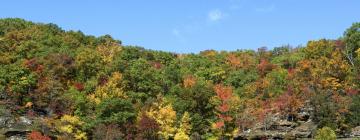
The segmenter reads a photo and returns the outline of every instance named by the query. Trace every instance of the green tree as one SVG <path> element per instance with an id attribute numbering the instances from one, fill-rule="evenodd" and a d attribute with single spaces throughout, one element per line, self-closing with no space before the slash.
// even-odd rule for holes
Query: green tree
<path id="1" fill-rule="evenodd" d="M 360 23 L 353 23 L 353 25 L 345 31 L 344 36 L 344 40 L 346 44 L 346 46 L 345 50 L 346 56 L 349 61 L 353 66 L 354 64 L 354 59 L 356 56 L 356 55 L 355 51 L 360 48 Z"/>
<path id="2" fill-rule="evenodd" d="M 98 73 L 103 67 L 102 63 L 100 62 L 102 61 L 101 57 L 94 49 L 86 48 L 81 48 L 83 49 L 79 49 L 79 53 L 77 55 L 75 59 L 75 62 L 76 68 L 78 72 L 78 79 L 82 81 L 85 81 L 89 79 L 93 76 L 96 76 Z"/>
<path id="3" fill-rule="evenodd" d="M 338 127 L 338 126 L 335 120 L 336 118 L 336 105 L 333 101 L 332 103 L 331 95 L 329 93 L 323 93 L 325 92 L 319 93 L 318 94 L 311 98 L 311 102 L 315 108 L 314 109 L 314 120 L 319 123 L 319 127 L 329 127 L 335 129 Z"/>
<path id="4" fill-rule="evenodd" d="M 114 98 L 112 99 L 107 99 L 103 100 L 100 104 L 96 106 L 95 111 L 96 118 L 94 121 L 93 119 L 87 120 L 94 126 L 98 124 L 103 123 L 107 124 L 114 123 L 122 126 L 123 127 L 125 123 L 132 122 L 135 120 L 135 111 L 130 101 L 123 99 Z"/>
<path id="5" fill-rule="evenodd" d="M 359 109 L 360 103 L 360 95 L 356 95 L 352 97 L 352 103 L 351 103 L 349 108 L 350 112 L 347 117 L 347 122 L 348 120 L 349 124 L 355 127 L 355 126 L 359 126 L 360 124 L 360 107 Z"/>
<path id="6" fill-rule="evenodd" d="M 215 115 L 213 110 L 215 106 L 210 103 L 211 96 L 212 97 L 215 93 L 211 84 L 209 84 L 201 80 L 196 80 L 196 83 L 192 86 L 188 88 L 183 88 L 178 85 L 173 87 L 170 92 L 170 95 L 175 97 L 175 101 L 173 103 L 174 109 L 179 113 L 189 112 L 191 116 L 192 132 L 196 132 L 201 135 L 207 134 L 211 125 L 209 121 L 206 120 L 212 119 Z"/>
<path id="7" fill-rule="evenodd" d="M 165 93 L 163 91 L 163 84 L 162 75 L 159 70 L 157 70 L 153 67 L 151 65 L 147 60 L 141 58 L 141 59 L 131 61 L 128 68 L 123 73 L 123 77 L 125 85 L 125 90 L 130 91 L 133 93 L 128 95 L 130 96 L 137 96 L 132 94 L 144 94 L 146 98 L 141 100 L 145 101 L 149 97 L 155 98 L 157 94 L 161 93 Z"/>

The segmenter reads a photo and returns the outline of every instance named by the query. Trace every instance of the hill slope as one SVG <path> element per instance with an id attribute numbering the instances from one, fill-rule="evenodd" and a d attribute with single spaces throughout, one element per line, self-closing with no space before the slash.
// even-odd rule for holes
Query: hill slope
<path id="1" fill-rule="evenodd" d="M 32 121 L 30 129 L 22 130 L 21 136 L 26 135 L 30 139 L 42 138 L 83 139 L 178 139 L 229 139 L 239 135 L 261 137 L 276 137 L 265 134 L 279 129 L 274 127 L 279 126 L 289 128 L 281 137 L 293 135 L 286 132 L 307 124 L 301 121 L 312 121 L 314 128 L 330 127 L 338 135 L 348 135 L 353 127 L 360 126 L 360 97 L 359 93 L 360 79 L 360 23 L 355 23 L 337 40 L 321 40 L 311 41 L 304 47 L 281 46 L 270 50 L 260 47 L 258 51 L 242 50 L 230 52 L 220 52 L 208 50 L 195 54 L 178 54 L 149 50 L 134 46 L 123 46 L 121 42 L 108 35 L 97 37 L 86 35 L 79 31 L 65 31 L 54 24 L 33 23 L 22 19 L 0 19 L 0 114 L 15 116 Z M 0 126 L 3 134 L 8 137 L 13 133 L 8 126 Z M 290 125 L 275 125 L 280 122 L 285 122 Z M 315 136 L 313 132 L 305 137 Z"/>

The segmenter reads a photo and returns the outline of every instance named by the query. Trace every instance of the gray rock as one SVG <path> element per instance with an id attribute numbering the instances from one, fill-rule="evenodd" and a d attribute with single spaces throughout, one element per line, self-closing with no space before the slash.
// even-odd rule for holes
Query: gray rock
<path id="1" fill-rule="evenodd" d="M 22 136 L 15 135 L 13 136 L 8 137 L 10 138 L 6 138 L 6 140 L 27 140 L 26 137 Z"/>
<path id="2" fill-rule="evenodd" d="M 360 126 L 358 126 L 354 128 L 351 130 L 350 136 L 353 137 L 360 137 Z"/>
<path id="3" fill-rule="evenodd" d="M 20 116 L 22 117 L 19 117 L 19 123 L 21 123 L 25 125 L 31 125 L 32 123 L 32 121 L 28 118 L 24 116 Z"/>
<path id="4" fill-rule="evenodd" d="M 8 131 L 3 135 L 6 137 L 6 140 L 26 140 L 26 136 L 28 132 L 29 134 L 29 131 L 19 130 L 14 129 L 10 130 L 6 130 Z"/>
<path id="5" fill-rule="evenodd" d="M 32 131 L 32 120 L 24 116 L 17 118 L 7 115 L 8 116 L 4 116 L 0 117 L 0 140 L 6 139 L 7 140 L 26 140 L 26 134 Z"/>
<path id="6" fill-rule="evenodd" d="M 289 133 L 290 136 L 293 136 L 297 138 L 308 138 L 312 136 L 314 131 L 316 131 L 317 127 L 310 119 L 309 121 L 302 124 L 298 127 L 295 128 L 291 131 Z"/>
<path id="7" fill-rule="evenodd" d="M 297 123 L 288 121 L 286 120 L 281 120 L 277 121 L 274 125 L 273 123 L 273 127 L 275 128 L 275 130 L 282 132 L 288 132 L 295 128 L 297 125 Z"/>
<path id="8" fill-rule="evenodd" d="M 265 138 L 270 140 L 271 139 L 275 139 L 296 138 L 310 138 L 313 134 L 317 127 L 311 120 L 299 125 L 297 123 L 288 121 L 286 120 L 276 120 L 275 122 L 271 124 L 270 129 L 269 128 L 266 132 L 263 127 L 256 126 L 258 127 L 253 127 L 251 130 L 240 133 L 237 137 L 237 138 L 248 139 L 258 139 Z"/>
<path id="9" fill-rule="evenodd" d="M 9 128 L 13 127 L 16 123 L 15 119 L 13 118 L 9 118 L 11 119 L 8 119 L 6 123 L 6 127 Z"/>
<path id="10" fill-rule="evenodd" d="M 9 110 L 3 108 L 3 106 L 0 106 L 0 128 L 4 128 L 8 126 L 9 123 L 14 122 L 13 120 L 14 118 L 11 114 Z"/>
<path id="11" fill-rule="evenodd" d="M 9 117 L 4 116 L 0 117 L 0 128 L 3 128 L 7 126 L 8 122 L 11 118 Z"/>

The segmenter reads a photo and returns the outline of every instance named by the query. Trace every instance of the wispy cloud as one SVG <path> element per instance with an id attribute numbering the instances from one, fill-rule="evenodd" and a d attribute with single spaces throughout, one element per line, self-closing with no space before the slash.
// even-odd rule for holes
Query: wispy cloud
<path id="1" fill-rule="evenodd" d="M 257 12 L 261 12 L 265 13 L 274 11 L 276 7 L 274 6 L 276 5 L 268 5 L 270 6 L 260 7 L 255 8 L 256 13 Z"/>
<path id="2" fill-rule="evenodd" d="M 211 10 L 208 14 L 208 19 L 211 21 L 217 21 L 222 19 L 225 15 L 223 12 L 218 9 L 214 9 L 216 10 Z"/>

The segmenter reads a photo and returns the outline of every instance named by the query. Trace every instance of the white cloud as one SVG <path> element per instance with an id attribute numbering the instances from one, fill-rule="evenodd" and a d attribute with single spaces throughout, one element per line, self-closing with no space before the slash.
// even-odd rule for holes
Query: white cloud
<path id="1" fill-rule="evenodd" d="M 214 9 L 216 10 L 213 10 L 208 13 L 208 19 L 211 21 L 217 21 L 223 18 L 224 17 L 224 13 L 218 9 Z"/>

